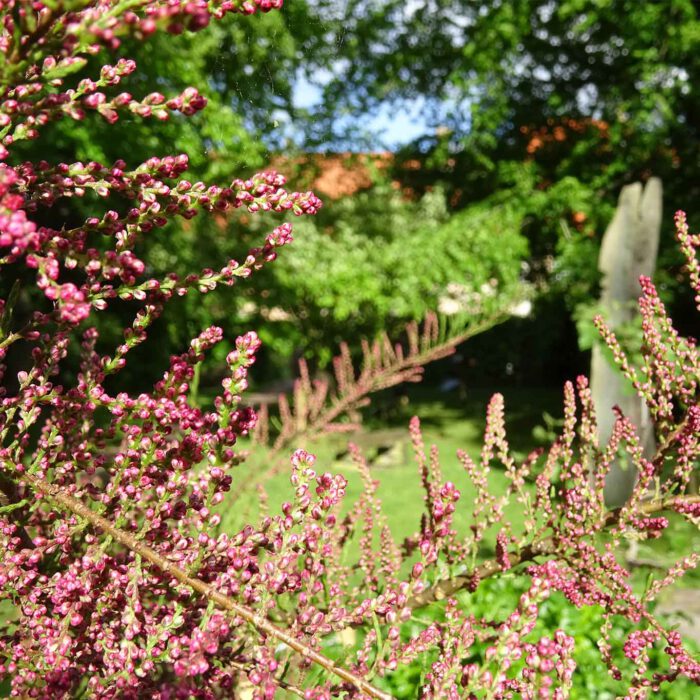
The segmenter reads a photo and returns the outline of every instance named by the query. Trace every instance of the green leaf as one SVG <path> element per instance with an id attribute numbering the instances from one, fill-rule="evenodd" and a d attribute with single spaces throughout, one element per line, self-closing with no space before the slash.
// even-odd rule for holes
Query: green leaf
<path id="1" fill-rule="evenodd" d="M 14 283 L 11 290 L 0 321 L 0 334 L 5 338 L 9 333 L 13 310 L 18 298 L 20 292 L 21 286 L 19 279 L 17 279 Z"/>
<path id="2" fill-rule="evenodd" d="M 64 78 L 81 70 L 87 64 L 87 59 L 80 57 L 73 58 L 60 60 L 54 67 L 46 69 L 42 74 L 42 77 L 47 81 Z"/>
<path id="3" fill-rule="evenodd" d="M 24 507 L 29 505 L 29 501 L 25 499 L 15 503 L 13 503 L 0 507 L 0 514 L 7 514 Z"/>

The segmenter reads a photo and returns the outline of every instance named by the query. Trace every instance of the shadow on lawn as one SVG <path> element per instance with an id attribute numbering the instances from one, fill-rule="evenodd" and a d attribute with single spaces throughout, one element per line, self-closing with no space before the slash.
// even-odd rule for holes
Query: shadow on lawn
<path id="1" fill-rule="evenodd" d="M 462 447 L 471 453 L 476 438 L 479 448 L 484 430 L 487 406 L 491 396 L 499 390 L 480 387 L 461 392 L 457 390 L 441 391 L 436 382 L 428 382 L 386 391 L 373 397 L 373 402 L 367 410 L 364 425 L 365 430 L 372 431 L 390 428 L 407 430 L 411 417 L 418 416 L 426 436 L 439 443 L 446 438 L 450 442 L 461 435 L 469 442 Z M 526 454 L 541 444 L 533 435 L 533 430 L 545 423 L 544 413 L 557 418 L 563 415 L 562 400 L 562 390 L 550 387 L 509 387 L 499 393 L 504 394 L 507 436 L 512 448 L 517 454 Z"/>

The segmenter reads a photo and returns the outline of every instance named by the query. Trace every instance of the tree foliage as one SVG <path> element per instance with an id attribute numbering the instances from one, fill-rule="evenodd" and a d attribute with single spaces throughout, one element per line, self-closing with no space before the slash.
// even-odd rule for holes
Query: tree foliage
<path id="1" fill-rule="evenodd" d="M 419 0 L 410 4 L 388 1 L 373 3 L 352 2 L 338 11 L 336 31 L 344 37 L 340 47 L 333 47 L 333 79 L 325 85 L 326 108 L 368 109 L 384 101 L 424 96 L 435 110 L 433 125 L 448 127 L 487 168 L 495 153 L 519 155 L 537 130 L 545 129 L 552 143 L 539 157 L 549 179 L 569 174 L 610 191 L 650 169 L 665 180 L 676 178 L 682 163 L 686 180 L 692 179 L 686 168 L 697 168 L 698 96 L 694 89 L 700 68 L 697 50 L 700 34 L 697 4 L 687 0 L 667 0 L 649 5 L 617 0 L 605 3 L 576 0 L 554 3 L 537 0 L 516 3 Z"/>
<path id="2" fill-rule="evenodd" d="M 421 105 L 430 131 L 405 148 L 405 159 L 422 158 L 423 169 L 408 174 L 408 184 L 419 189 L 441 182 L 457 208 L 485 199 L 508 186 L 513 164 L 529 163 L 537 190 L 556 201 L 558 184 L 567 180 L 594 207 L 573 208 L 552 227 L 545 216 L 532 216 L 526 229 L 535 265 L 549 254 L 559 258 L 559 270 L 572 280 L 577 292 L 566 301 L 572 309 L 581 295 L 590 297 L 596 292 L 595 251 L 585 234 L 602 235 L 610 207 L 624 184 L 654 175 L 662 178 L 666 201 L 698 201 L 700 105 L 695 87 L 700 79 L 700 18 L 697 4 L 689 0 L 666 0 L 654 3 L 571 1 L 554 3 L 537 0 L 514 3 L 453 0 L 421 0 L 407 4 L 390 0 L 373 3 L 351 2 L 341 7 L 333 2 L 337 45 L 328 46 L 322 62 L 326 72 L 317 75 L 324 97 L 308 130 L 319 142 L 331 134 L 341 142 L 352 132 L 353 120 L 339 115 L 358 117 L 369 110 L 389 113 L 407 103 Z M 670 227 L 663 229 L 661 267 L 672 268 L 663 283 L 670 297 L 677 289 L 678 257 L 674 254 Z M 567 236 L 560 223 L 587 214 L 583 231 Z M 574 261 L 587 259 L 586 271 Z"/>

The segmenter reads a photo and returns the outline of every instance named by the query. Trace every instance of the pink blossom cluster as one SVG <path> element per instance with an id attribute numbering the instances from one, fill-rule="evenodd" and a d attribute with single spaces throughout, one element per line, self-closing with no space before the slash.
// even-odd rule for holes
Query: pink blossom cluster
<path id="1" fill-rule="evenodd" d="M 50 299 L 58 303 L 62 320 L 76 324 L 85 319 L 89 304 L 103 310 L 111 298 L 163 301 L 173 294 L 184 295 L 192 287 L 209 292 L 220 283 L 232 284 L 236 277 L 245 277 L 276 257 L 275 249 L 292 241 L 289 223 L 278 226 L 266 239 L 262 247 L 250 249 L 243 263 L 231 259 L 221 271 L 205 270 L 180 281 L 174 274 L 162 279 L 143 279 L 145 265 L 132 250 L 142 236 L 168 224 L 175 217 L 191 218 L 201 211 L 224 211 L 245 206 L 251 212 L 264 211 L 291 212 L 297 215 L 314 214 L 321 203 L 312 193 L 291 193 L 284 190 L 285 179 L 276 172 L 264 172 L 246 180 L 235 179 L 228 187 L 208 186 L 200 182 L 192 183 L 179 177 L 187 169 L 187 156 L 150 159 L 134 170 L 128 170 L 122 160 L 108 168 L 98 163 L 59 164 L 53 168 L 43 161 L 36 165 L 25 163 L 12 170 L 8 169 L 7 182 L 30 194 L 22 209 L 14 210 L 0 238 L 0 246 L 8 249 L 7 262 L 23 259 L 28 267 L 38 270 L 38 285 Z M 124 215 L 110 208 L 101 217 L 89 217 L 83 225 L 69 230 L 58 230 L 36 226 L 26 220 L 26 213 L 53 206 L 61 197 L 81 197 L 90 190 L 103 198 L 119 195 L 133 200 L 133 207 Z M 85 273 L 85 282 L 80 286 L 58 282 L 61 271 L 78 269 Z M 108 235 L 114 242 L 114 248 L 97 248 L 93 242 L 96 234 Z M 23 200 L 9 193 L 4 199 L 17 208 Z"/>
<path id="2" fill-rule="evenodd" d="M 27 218 L 24 208 L 24 200 L 22 196 L 12 191 L 12 187 L 17 183 L 18 177 L 15 170 L 3 164 L 0 164 L 0 249 L 10 247 L 18 252 L 23 251 L 31 244 L 36 245 L 36 225 Z"/>

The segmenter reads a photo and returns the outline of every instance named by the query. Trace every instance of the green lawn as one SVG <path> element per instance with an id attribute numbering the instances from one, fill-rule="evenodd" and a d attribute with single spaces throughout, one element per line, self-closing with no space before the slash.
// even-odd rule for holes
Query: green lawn
<path id="1" fill-rule="evenodd" d="M 455 392 L 443 393 L 422 384 L 410 387 L 408 401 L 398 399 L 388 392 L 378 396 L 369 408 L 362 432 L 353 435 L 333 434 L 314 442 L 303 442 L 298 445 L 317 455 L 317 470 L 343 474 L 349 480 L 345 502 L 348 508 L 361 493 L 361 479 L 347 451 L 347 442 L 353 441 L 359 444 L 370 463 L 373 475 L 380 483 L 378 493 L 394 537 L 399 541 L 417 531 L 423 507 L 423 493 L 408 430 L 409 419 L 415 414 L 420 418 L 426 450 L 435 443 L 440 451 L 443 476 L 456 484 L 463 494 L 455 514 L 455 524 L 459 532 L 465 532 L 470 523 L 474 490 L 456 455 L 460 448 L 476 459 L 480 453 L 487 403 L 493 392 L 486 389 L 471 390 L 462 398 Z M 519 459 L 541 444 L 542 435 L 546 430 L 544 413 L 557 419 L 562 415 L 561 392 L 551 388 L 517 388 L 502 390 L 505 400 L 507 437 L 515 454 Z M 259 495 L 250 489 L 243 498 L 237 497 L 236 476 L 247 486 L 257 481 L 268 467 L 265 450 L 241 441 L 240 446 L 251 451 L 250 458 L 235 471 L 233 488 L 222 505 L 222 530 L 233 531 L 258 510 Z M 665 537 L 640 544 L 638 558 L 665 565 L 698 548 L 697 530 L 682 518 L 673 518 Z M 289 459 L 292 447 L 274 462 L 280 473 L 265 482 L 271 513 L 279 512 L 279 506 L 291 496 Z M 495 467 L 490 474 L 491 493 L 502 493 L 508 482 L 502 471 Z M 506 517 L 516 529 L 522 522 L 522 513 L 517 503 L 506 510 Z M 700 572 L 694 571 L 684 577 L 684 585 L 700 586 Z M 646 579 L 645 566 L 635 572 L 641 578 Z"/>

